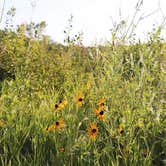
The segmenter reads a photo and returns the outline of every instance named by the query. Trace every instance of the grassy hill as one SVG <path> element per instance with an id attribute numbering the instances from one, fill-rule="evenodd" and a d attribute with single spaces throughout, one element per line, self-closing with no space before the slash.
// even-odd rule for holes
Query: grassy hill
<path id="1" fill-rule="evenodd" d="M 85 47 L 81 45 L 70 42 L 65 46 L 60 44 L 55 43 L 46 36 L 40 36 L 40 31 L 33 31 L 34 35 L 27 35 L 28 33 L 24 26 L 20 26 L 15 32 L 7 30 L 0 30 L 0 136 L 0 165 L 6 166 L 9 165 L 70 165 L 121 165 L 166 165 L 166 70 L 165 66 L 166 62 L 166 45 L 159 36 L 153 34 L 147 43 L 133 43 L 132 45 L 120 44 L 108 44 L 104 46 Z"/>

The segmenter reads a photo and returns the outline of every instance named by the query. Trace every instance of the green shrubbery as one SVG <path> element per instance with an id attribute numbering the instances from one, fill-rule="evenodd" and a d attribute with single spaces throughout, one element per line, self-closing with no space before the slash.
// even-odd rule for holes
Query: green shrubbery
<path id="1" fill-rule="evenodd" d="M 0 103 L 0 161 L 1 165 L 95 165 L 164 165 L 166 157 L 166 132 L 165 128 L 166 124 L 166 109 L 165 105 L 166 93 L 166 83 L 165 70 L 163 66 L 165 46 L 156 36 L 152 36 L 148 43 L 144 44 L 139 43 L 131 45 L 111 45 L 91 47 L 85 47 L 81 45 L 76 45 L 73 40 L 66 46 L 54 43 L 46 36 L 42 36 L 41 31 L 45 23 L 28 25 L 28 30 L 25 25 L 18 27 L 17 31 L 5 30 L 0 30 L 0 86 L 1 90 Z M 90 124 L 96 125 L 96 135 L 91 140 L 91 131 Z M 97 109 L 103 109 L 103 120 L 99 116 Z M 60 129 L 56 125 L 60 124 L 63 118 L 64 125 Z M 99 106 L 98 102 L 101 98 L 104 102 L 102 107 Z"/>

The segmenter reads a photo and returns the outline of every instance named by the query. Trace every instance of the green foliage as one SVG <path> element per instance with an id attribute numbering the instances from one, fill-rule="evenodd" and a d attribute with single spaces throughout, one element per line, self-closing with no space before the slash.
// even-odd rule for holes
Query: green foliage
<path id="1" fill-rule="evenodd" d="M 79 44 L 70 38 L 66 46 L 52 42 L 48 37 L 42 35 L 42 30 L 45 26 L 44 22 L 37 24 L 23 25 L 19 26 L 15 32 L 6 29 L 0 31 L 0 84 L 1 88 L 0 105 L 0 164 L 5 166 L 8 165 L 112 165 L 164 165 L 166 157 L 166 133 L 165 129 L 166 123 L 166 109 L 165 105 L 166 93 L 166 81 L 164 63 L 166 47 L 157 36 L 158 32 L 150 38 L 147 44 L 136 43 L 138 44 L 128 46 L 124 44 L 92 47 L 85 47 Z M 105 122 L 96 117 L 94 111 L 98 106 L 98 100 L 105 98 Z M 92 141 L 87 134 L 87 128 L 92 121 L 98 125 L 99 132 L 95 140 Z M 50 127 L 62 117 L 66 125 L 62 130 L 56 131 L 56 127 L 52 128 Z M 82 95 L 83 103 L 79 106 L 77 96 Z M 67 100 L 66 104 L 62 103 Z M 56 111 L 57 108 L 62 110 Z"/>

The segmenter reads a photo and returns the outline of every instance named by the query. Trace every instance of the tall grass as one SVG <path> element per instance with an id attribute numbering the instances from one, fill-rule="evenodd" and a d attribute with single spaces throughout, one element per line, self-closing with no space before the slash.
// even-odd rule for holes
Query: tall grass
<path id="1" fill-rule="evenodd" d="M 152 35 L 149 41 L 145 44 L 139 43 L 128 46 L 124 44 L 93 47 L 83 47 L 72 43 L 68 46 L 64 46 L 53 43 L 46 37 L 41 40 L 33 39 L 26 36 L 24 26 L 20 26 L 17 32 L 13 32 L 5 30 L 0 32 L 1 39 L 0 44 L 0 68 L 3 79 L 1 80 L 0 113 L 0 164 L 4 166 L 11 165 L 73 165 L 140 165 L 166 165 L 166 100 L 166 81 L 164 64 L 165 56 L 165 45 L 162 41 L 159 36 Z M 90 127 L 93 124 L 96 130 L 92 131 Z M 99 113 L 103 110 L 103 116 Z"/>

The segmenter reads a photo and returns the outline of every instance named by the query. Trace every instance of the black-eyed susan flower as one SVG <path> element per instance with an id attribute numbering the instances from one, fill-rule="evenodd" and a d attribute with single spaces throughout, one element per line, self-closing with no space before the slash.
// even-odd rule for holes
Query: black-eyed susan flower
<path id="1" fill-rule="evenodd" d="M 60 103 L 56 103 L 54 106 L 54 108 L 53 112 L 57 112 L 61 110 L 61 108 L 59 104 Z"/>
<path id="2" fill-rule="evenodd" d="M 67 100 L 63 100 L 65 101 L 60 101 L 60 102 L 55 104 L 54 107 L 54 112 L 57 112 L 63 109 L 64 109 L 64 108 L 67 104 L 68 103 Z"/>
<path id="3" fill-rule="evenodd" d="M 62 153 L 65 151 L 64 147 L 62 147 L 58 150 Z"/>
<path id="4" fill-rule="evenodd" d="M 118 128 L 118 133 L 121 134 L 124 132 L 125 125 L 122 123 L 121 123 Z"/>
<path id="5" fill-rule="evenodd" d="M 105 105 L 105 100 L 106 99 L 102 98 L 98 101 L 98 104 L 96 104 L 100 107 L 104 107 Z"/>
<path id="6" fill-rule="evenodd" d="M 59 131 L 60 130 L 64 127 L 65 127 L 65 123 L 63 119 L 62 118 L 60 119 L 53 124 L 49 126 L 44 129 L 45 132 L 55 131 Z"/>
<path id="7" fill-rule="evenodd" d="M 64 129 L 65 124 L 64 120 L 62 118 L 60 119 L 53 124 L 52 127 L 53 129 L 58 131 L 62 129 L 63 127 Z"/>
<path id="8" fill-rule="evenodd" d="M 44 132 L 49 132 L 54 130 L 53 126 L 52 125 L 47 127 L 44 129 Z"/>
<path id="9" fill-rule="evenodd" d="M 92 140 L 95 140 L 97 136 L 99 131 L 97 125 L 95 123 L 91 123 L 87 130 L 89 138 Z"/>
<path id="10" fill-rule="evenodd" d="M 82 106 L 84 103 L 84 95 L 78 95 L 76 98 L 76 103 L 80 106 Z"/>
<path id="11" fill-rule="evenodd" d="M 63 100 L 65 101 L 60 101 L 59 103 L 59 107 L 62 109 L 66 106 L 68 102 L 66 101 L 68 100 Z"/>
<path id="12" fill-rule="evenodd" d="M 55 104 L 55 109 L 58 109 L 59 108 L 59 104 Z"/>
<path id="13" fill-rule="evenodd" d="M 104 116 L 105 111 L 104 108 L 100 107 L 99 108 L 95 110 L 95 113 L 98 119 L 104 121 L 105 119 L 105 114 Z"/>

